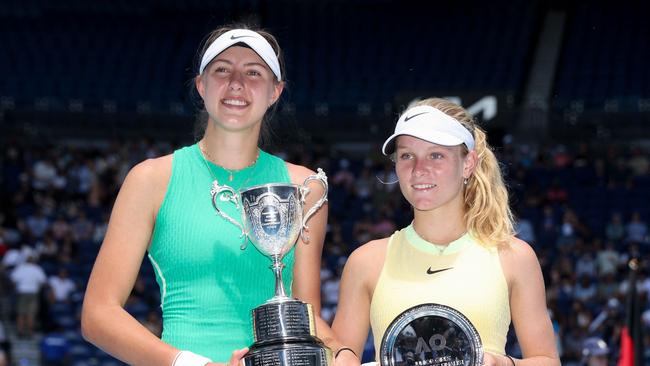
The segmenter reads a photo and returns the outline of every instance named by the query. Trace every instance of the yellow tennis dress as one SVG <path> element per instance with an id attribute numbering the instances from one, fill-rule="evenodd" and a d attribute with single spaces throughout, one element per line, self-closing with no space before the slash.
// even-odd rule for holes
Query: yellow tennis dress
<path id="1" fill-rule="evenodd" d="M 440 246 L 427 242 L 417 234 L 411 225 L 405 228 L 394 233 L 389 240 L 385 261 L 371 300 L 370 317 L 377 359 L 379 360 L 380 345 L 384 334 L 391 322 L 400 314 L 407 309 L 420 304 L 435 303 L 450 306 L 465 315 L 478 331 L 485 351 L 498 354 L 504 354 L 507 335 L 511 319 L 510 312 L 508 286 L 502 270 L 497 249 L 485 247 L 468 233 L 446 246 Z"/>

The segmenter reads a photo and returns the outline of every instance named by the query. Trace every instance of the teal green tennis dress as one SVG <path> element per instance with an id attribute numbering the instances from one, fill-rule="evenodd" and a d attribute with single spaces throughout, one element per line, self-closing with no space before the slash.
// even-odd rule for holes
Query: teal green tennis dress
<path id="1" fill-rule="evenodd" d="M 163 324 L 162 340 L 182 350 L 188 350 L 210 358 L 216 362 L 227 362 L 233 350 L 252 345 L 253 340 L 251 310 L 274 295 L 274 276 L 269 267 L 272 261 L 260 253 L 249 241 L 246 249 L 240 249 L 241 242 L 239 229 L 216 214 L 211 202 L 210 190 L 215 176 L 222 185 L 229 185 L 236 190 L 265 183 L 279 182 L 290 183 L 290 178 L 284 161 L 261 150 L 256 164 L 233 174 L 233 181 L 229 180 L 230 173 L 218 166 L 204 160 L 197 144 L 176 150 L 173 155 L 172 172 L 166 193 L 157 217 L 148 256 L 153 266 L 160 289 Z M 293 275 L 294 249 L 284 257 L 285 268 L 283 274 L 285 288 L 290 292 Z M 240 215 L 230 203 L 222 205 L 230 216 L 241 223 Z"/>

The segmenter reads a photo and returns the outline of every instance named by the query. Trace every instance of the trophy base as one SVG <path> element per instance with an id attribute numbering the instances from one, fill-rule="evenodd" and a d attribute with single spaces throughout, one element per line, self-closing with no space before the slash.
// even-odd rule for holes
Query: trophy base
<path id="1" fill-rule="evenodd" d="M 279 343 L 260 346 L 253 345 L 248 353 L 243 359 L 244 366 L 327 366 L 332 364 L 332 355 L 331 350 L 318 343 L 312 342 L 298 342 L 296 343 Z"/>
<path id="2" fill-rule="evenodd" d="M 254 336 L 254 345 L 261 346 L 268 343 L 288 343 L 311 342 L 316 332 L 314 317 L 311 305 L 296 299 L 284 298 L 275 298 L 257 307 L 252 311 Z"/>
<path id="3" fill-rule="evenodd" d="M 332 364 L 332 352 L 315 335 L 316 331 L 314 317 L 311 305 L 298 300 L 285 297 L 275 297 L 265 303 L 253 309 L 254 342 L 249 351 L 243 358 L 244 366 L 327 366 Z"/>

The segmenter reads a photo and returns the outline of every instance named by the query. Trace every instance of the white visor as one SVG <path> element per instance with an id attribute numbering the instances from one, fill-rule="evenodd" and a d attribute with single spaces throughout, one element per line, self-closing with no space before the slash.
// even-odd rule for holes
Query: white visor
<path id="1" fill-rule="evenodd" d="M 431 106 L 417 106 L 409 109 L 401 115 L 396 125 L 394 133 L 383 144 L 382 151 L 384 155 L 390 155 L 394 150 L 394 141 L 397 136 L 404 135 L 408 135 L 436 144 L 446 146 L 453 146 L 465 144 L 469 150 L 473 150 L 475 143 L 473 136 L 462 124 L 455 119 L 441 111 Z"/>
<path id="2" fill-rule="evenodd" d="M 244 43 L 256 52 L 269 67 L 276 77 L 278 81 L 282 80 L 278 57 L 272 47 L 266 39 L 258 33 L 247 29 L 234 29 L 223 34 L 216 39 L 207 49 L 202 58 L 199 71 L 199 74 L 203 73 L 206 66 L 219 54 L 229 47 L 238 43 Z"/>

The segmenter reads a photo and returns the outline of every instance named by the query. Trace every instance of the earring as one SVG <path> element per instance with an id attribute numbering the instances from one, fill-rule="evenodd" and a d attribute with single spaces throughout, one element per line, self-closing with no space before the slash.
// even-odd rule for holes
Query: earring
<path id="1" fill-rule="evenodd" d="M 464 182 L 463 180 L 464 185 L 467 185 L 468 183 L 468 178 L 464 178 Z"/>

